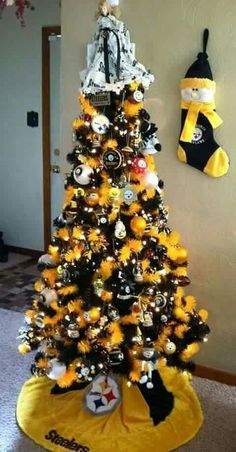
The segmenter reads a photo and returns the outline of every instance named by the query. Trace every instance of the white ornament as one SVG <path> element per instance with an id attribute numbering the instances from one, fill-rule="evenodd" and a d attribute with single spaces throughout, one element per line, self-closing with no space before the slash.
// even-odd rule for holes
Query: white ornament
<path id="1" fill-rule="evenodd" d="M 101 114 L 102 115 L 96 115 L 92 120 L 91 125 L 95 133 L 100 134 L 106 134 L 108 130 L 110 125 L 110 121 L 109 120 L 106 116 Z"/>
<path id="2" fill-rule="evenodd" d="M 164 345 L 164 349 L 165 353 L 170 354 L 171 354 L 175 353 L 176 349 L 176 347 L 175 343 L 174 343 L 170 341 L 169 341 Z"/>
<path id="3" fill-rule="evenodd" d="M 146 171 L 142 179 L 143 181 L 147 186 L 148 187 L 153 188 L 157 188 L 159 180 L 157 176 L 154 172 Z"/>
<path id="4" fill-rule="evenodd" d="M 55 290 L 46 288 L 42 291 L 41 291 L 40 295 L 42 298 L 43 303 L 48 307 L 49 307 L 52 302 L 58 300 L 57 292 Z"/>
<path id="5" fill-rule="evenodd" d="M 83 185 L 87 185 L 90 183 L 92 175 L 93 175 L 93 170 L 90 166 L 85 164 L 80 164 L 82 165 L 78 165 L 74 170 L 73 174 L 75 181 L 79 184 Z"/>
<path id="6" fill-rule="evenodd" d="M 115 226 L 115 231 L 114 233 L 116 238 L 121 239 L 125 238 L 126 236 L 126 229 L 124 223 L 120 220 L 118 220 Z"/>
<path id="7" fill-rule="evenodd" d="M 48 254 L 45 254 L 41 256 L 38 261 L 38 265 L 44 264 L 50 266 L 54 266 L 54 264 L 52 256 Z"/>
<path id="8" fill-rule="evenodd" d="M 66 371 L 66 367 L 64 363 L 60 362 L 57 358 L 54 358 L 49 362 L 48 366 L 47 373 L 48 378 L 52 379 L 53 380 L 57 380 L 60 378 L 62 378 Z"/>
<path id="9" fill-rule="evenodd" d="M 138 90 L 135 90 L 133 94 L 134 100 L 139 103 L 143 101 L 143 96 L 144 98 L 142 91 Z"/>

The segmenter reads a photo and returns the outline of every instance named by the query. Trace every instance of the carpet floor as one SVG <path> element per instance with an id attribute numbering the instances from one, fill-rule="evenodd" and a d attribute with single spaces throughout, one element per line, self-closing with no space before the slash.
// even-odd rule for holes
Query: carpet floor
<path id="1" fill-rule="evenodd" d="M 0 308 L 4 308 L 4 309 L 22 312 L 22 315 L 31 305 L 32 299 L 36 297 L 36 295 L 33 287 L 34 283 L 39 276 L 39 272 L 35 263 L 35 259 L 28 259 L 24 262 L 21 263 L 2 270 L 0 273 Z"/>
<path id="2" fill-rule="evenodd" d="M 0 271 L 7 269 L 13 266 L 29 260 L 31 258 L 27 255 L 24 255 L 16 253 L 10 252 L 9 251 L 8 260 L 7 262 L 0 262 Z"/>
<path id="3" fill-rule="evenodd" d="M 33 296 L 32 291 L 32 283 L 36 278 L 37 272 L 33 263 L 24 264 L 20 268 L 15 268 L 11 275 L 1 272 L 0 285 L 0 292 L 5 291 L 4 296 L 0 297 L 0 361 L 1 365 L 0 378 L 0 452 L 39 452 L 45 450 L 37 446 L 20 431 L 15 421 L 15 410 L 17 397 L 24 382 L 31 376 L 29 370 L 33 355 L 22 356 L 17 353 L 17 337 L 19 328 L 23 325 L 23 310 Z M 193 384 L 197 392 L 202 405 L 205 418 L 204 425 L 196 438 L 186 445 L 178 449 L 178 451 L 187 452 L 236 452 L 236 387 L 232 387 L 200 378 L 194 377 Z M 20 279 L 18 289 L 17 293 L 11 292 L 15 288 L 12 279 L 10 284 L 9 277 Z M 9 298 L 7 303 L 4 297 L 8 297 L 9 291 L 15 296 Z"/>

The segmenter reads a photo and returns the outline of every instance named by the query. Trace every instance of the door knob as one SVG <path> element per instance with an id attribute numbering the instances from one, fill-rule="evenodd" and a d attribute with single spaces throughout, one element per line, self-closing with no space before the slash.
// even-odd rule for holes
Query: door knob
<path id="1" fill-rule="evenodd" d="M 59 174 L 57 173 L 60 173 L 60 166 L 58 165 L 51 165 L 50 170 L 51 168 L 51 172 Z"/>

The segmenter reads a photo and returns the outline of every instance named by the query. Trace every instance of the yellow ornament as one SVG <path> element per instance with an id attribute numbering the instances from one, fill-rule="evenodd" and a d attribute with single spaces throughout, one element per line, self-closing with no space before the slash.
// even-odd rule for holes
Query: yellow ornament
<path id="1" fill-rule="evenodd" d="M 35 288 L 36 292 L 41 292 L 46 286 L 44 282 L 41 280 L 37 280 L 39 281 L 36 281 L 34 285 L 34 290 Z"/>
<path id="2" fill-rule="evenodd" d="M 94 307 L 89 310 L 89 311 L 84 312 L 84 316 L 85 320 L 89 322 L 90 323 L 95 323 L 99 320 L 101 313 L 100 314 L 100 309 L 96 307 Z"/>
<path id="3" fill-rule="evenodd" d="M 130 223 L 130 226 L 133 232 L 138 236 L 142 236 L 145 230 L 147 225 L 146 221 L 143 217 L 139 216 L 135 216 L 134 219 L 133 217 Z"/>
<path id="4" fill-rule="evenodd" d="M 25 354 L 30 352 L 31 350 L 31 349 L 30 345 L 26 343 L 23 343 L 18 346 L 18 350 L 21 354 Z"/>
<path id="5" fill-rule="evenodd" d="M 113 204 L 119 201 L 120 195 L 120 189 L 115 187 L 113 187 L 109 189 L 108 196 L 108 200 L 110 204 Z"/>
<path id="6" fill-rule="evenodd" d="M 177 259 L 176 257 L 175 262 L 179 263 L 180 264 L 181 264 L 187 261 L 188 254 L 186 249 L 183 247 L 181 246 L 177 248 Z"/>

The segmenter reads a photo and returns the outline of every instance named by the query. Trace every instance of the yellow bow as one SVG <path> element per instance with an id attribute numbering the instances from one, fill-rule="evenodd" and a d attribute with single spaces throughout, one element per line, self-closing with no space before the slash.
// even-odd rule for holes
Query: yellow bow
<path id="1" fill-rule="evenodd" d="M 208 103 L 192 102 L 181 101 L 181 109 L 187 109 L 188 111 L 185 121 L 180 140 L 186 142 L 191 142 L 196 125 L 199 113 L 201 113 L 207 117 L 213 128 L 216 128 L 221 125 L 223 121 L 215 111 L 215 102 Z"/>

